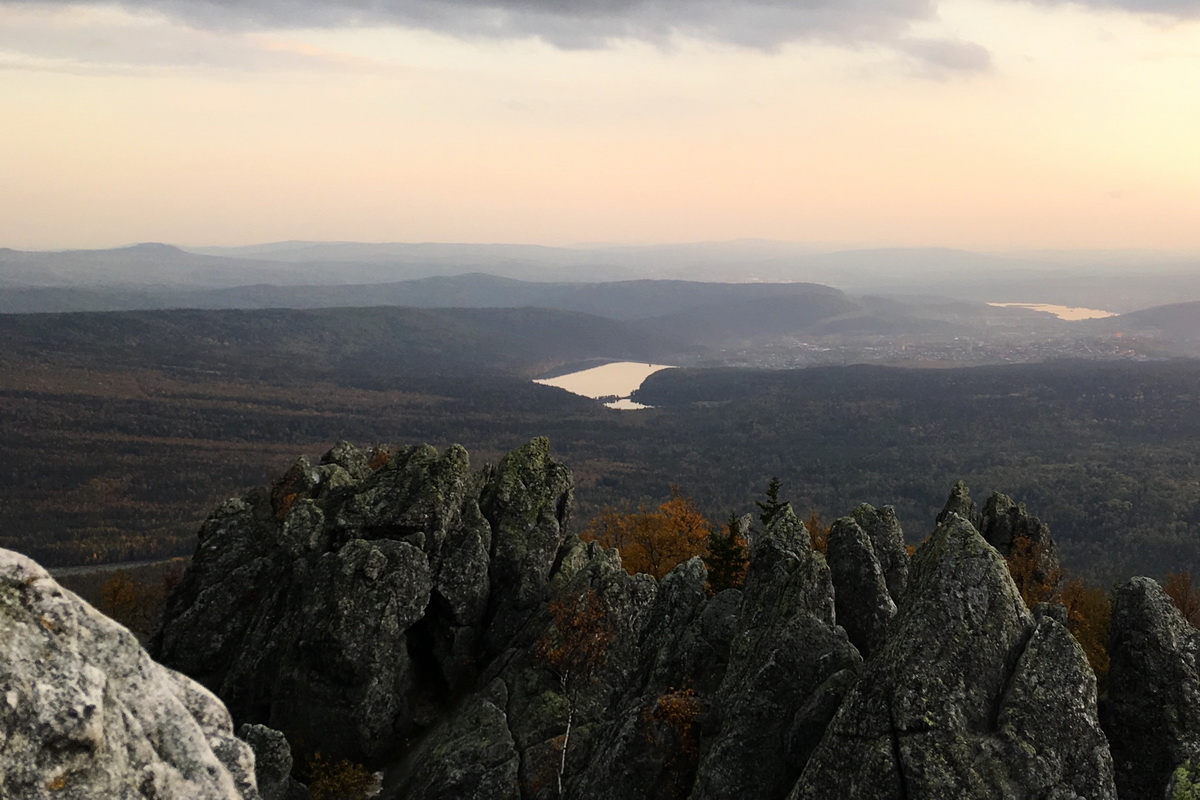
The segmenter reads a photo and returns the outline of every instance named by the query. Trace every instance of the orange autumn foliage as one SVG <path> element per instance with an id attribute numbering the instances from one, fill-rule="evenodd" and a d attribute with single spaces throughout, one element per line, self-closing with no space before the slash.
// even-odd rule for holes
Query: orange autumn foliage
<path id="1" fill-rule="evenodd" d="M 580 535 L 586 541 L 596 541 L 606 548 L 615 547 L 620 551 L 623 566 L 630 574 L 647 573 L 659 580 L 680 563 L 694 556 L 705 554 L 712 526 L 698 510 L 693 500 L 683 495 L 678 486 L 672 486 L 670 497 L 656 508 L 650 509 L 643 506 L 634 512 L 622 512 L 610 508 L 601 513 Z"/>
<path id="2" fill-rule="evenodd" d="M 1026 536 L 1018 536 L 1013 542 L 1010 552 L 1005 558 L 1011 576 L 1027 607 L 1032 609 L 1037 603 L 1050 601 L 1055 595 L 1064 574 L 1062 568 L 1046 570 L 1042 557 L 1042 545 Z"/>
<path id="3" fill-rule="evenodd" d="M 827 552 L 828 542 L 828 537 L 831 529 L 831 525 L 825 525 L 822 520 L 819 512 L 814 509 L 810 513 L 804 525 L 810 536 L 813 549 L 823 554 Z"/>
<path id="4" fill-rule="evenodd" d="M 1112 608 L 1110 594 L 1100 587 L 1089 587 L 1081 580 L 1076 579 L 1067 583 L 1060 592 L 1059 600 L 1066 609 L 1068 629 L 1076 638 L 1099 682 L 1103 684 L 1109 669 L 1108 637 Z"/>

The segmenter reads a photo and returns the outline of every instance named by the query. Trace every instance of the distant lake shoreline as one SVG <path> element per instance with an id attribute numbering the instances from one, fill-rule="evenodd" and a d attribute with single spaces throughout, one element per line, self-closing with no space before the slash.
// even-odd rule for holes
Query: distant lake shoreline
<path id="1" fill-rule="evenodd" d="M 535 383 L 561 388 L 572 393 L 595 399 L 610 397 L 620 398 L 604 405 L 609 407 L 624 410 L 647 408 L 628 399 L 630 394 L 639 387 L 648 376 L 664 369 L 672 369 L 672 365 L 628 362 L 614 362 L 553 377 L 533 380 Z"/>
<path id="2" fill-rule="evenodd" d="M 995 307 L 1006 307 L 1021 308 L 1053 314 L 1063 320 L 1073 321 L 1103 318 L 1117 316 L 1115 312 L 1089 308 L 1037 303 L 991 302 L 987 304 Z"/>

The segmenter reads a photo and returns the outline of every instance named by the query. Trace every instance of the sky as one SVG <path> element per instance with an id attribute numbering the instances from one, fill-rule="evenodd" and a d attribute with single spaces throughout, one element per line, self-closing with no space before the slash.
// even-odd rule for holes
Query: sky
<path id="1" fill-rule="evenodd" d="M 129 0 L 117 3 L 0 1 L 0 248 L 45 249 L 108 247 L 147 241 L 192 245 L 238 245 L 291 239 L 388 242 L 657 243 L 763 238 L 835 247 L 940 246 L 995 251 L 1047 248 L 1200 249 L 1200 0 L 336 0 Z"/>

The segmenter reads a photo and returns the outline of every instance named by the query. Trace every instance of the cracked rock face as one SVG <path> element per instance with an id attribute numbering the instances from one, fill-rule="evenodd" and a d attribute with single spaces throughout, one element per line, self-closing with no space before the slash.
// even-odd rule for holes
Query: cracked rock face
<path id="1" fill-rule="evenodd" d="M 382 765 L 402 743 L 440 720 L 450 699 L 475 683 L 481 663 L 500 651 L 544 602 L 546 585 L 571 507 L 572 485 L 568 470 L 550 457 L 548 441 L 536 439 L 507 455 L 496 468 L 472 474 L 466 451 L 456 445 L 441 453 L 426 445 L 402 448 L 375 463 L 349 445 L 340 443 L 314 467 L 302 458 L 272 487 L 226 503 L 204 523 L 191 567 L 169 599 L 153 651 L 162 662 L 196 677 L 218 694 L 240 721 L 267 724 L 328 757 Z"/>
<path id="2" fill-rule="evenodd" d="M 861 658 L 835 620 L 833 588 L 825 559 L 812 549 L 809 533 L 786 505 L 754 543 L 743 591 L 742 626 L 733 640 L 725 677 L 715 699 L 721 727 L 702 760 L 691 798 L 762 797 L 782 796 L 799 775 L 805 757 L 816 743 L 788 733 L 792 720 L 837 672 L 857 670 Z M 825 719 L 803 729 L 819 735 Z"/>
<path id="3" fill-rule="evenodd" d="M 59 586 L 38 564 L 16 553 L 0 550 L 0 751 L 0 796 L 25 800 L 60 798 L 71 800 L 158 798 L 186 798 L 198 800 L 258 800 L 251 748 L 234 737 L 228 712 L 210 692 L 186 677 L 154 663 L 129 632 Z"/>
<path id="4" fill-rule="evenodd" d="M 1110 627 L 1110 670 L 1104 726 L 1111 742 L 1121 800 L 1144 797 L 1162 797 L 1169 781 L 1173 781 L 1172 791 L 1191 798 L 1181 788 L 1200 784 L 1195 777 L 1200 754 L 1200 633 L 1184 619 L 1160 586 L 1150 578 L 1136 577 L 1116 590 Z"/>
<path id="5" fill-rule="evenodd" d="M 889 590 L 884 573 L 871 539 L 854 517 L 844 517 L 835 521 L 829 532 L 826 555 L 834 589 L 837 620 L 846 631 L 850 640 L 864 657 L 869 656 L 884 636 L 888 624 L 896 612 L 896 605 Z"/>
<path id="6" fill-rule="evenodd" d="M 885 638 L 865 666 L 861 676 L 841 706 L 793 792 L 791 798 L 862 797 L 1001 798 L 1014 797 L 1115 798 L 1109 750 L 1097 722 L 1095 682 L 1082 653 L 1065 629 L 1049 614 L 1036 620 L 1025 608 L 1000 556 L 968 521 L 951 510 L 913 559 L 906 598 Z"/>

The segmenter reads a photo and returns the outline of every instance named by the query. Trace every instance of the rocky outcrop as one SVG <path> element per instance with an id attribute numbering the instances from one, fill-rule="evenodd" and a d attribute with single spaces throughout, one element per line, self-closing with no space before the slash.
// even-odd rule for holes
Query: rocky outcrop
<path id="1" fill-rule="evenodd" d="M 259 800 L 251 748 L 234 737 L 229 714 L 212 694 L 188 678 L 154 663 L 131 633 L 60 587 L 39 565 L 16 553 L 0 550 L 0 760 L 0 797 L 28 799 L 148 798 L 203 800 Z"/>
<path id="2" fill-rule="evenodd" d="M 450 697 L 475 681 L 480 659 L 497 654 L 541 605 L 571 502 L 571 482 L 565 467 L 551 459 L 544 438 L 509 454 L 496 469 L 472 474 L 466 452 L 457 446 L 440 453 L 427 446 L 403 448 L 372 465 L 363 454 L 344 444 L 332 449 L 315 468 L 302 458 L 274 487 L 225 504 L 202 527 L 193 564 L 169 602 L 154 652 L 163 662 L 197 677 L 224 699 L 239 720 L 267 724 L 332 756 L 379 764 L 390 758 L 400 743 L 440 720 Z"/>
<path id="3" fill-rule="evenodd" d="M 732 643 L 729 664 L 715 700 L 720 727 L 701 761 L 692 798 L 780 797 L 795 781 L 828 720 L 813 712 L 837 703 L 813 703 L 814 698 L 828 689 L 830 680 L 840 673 L 857 670 L 861 659 L 835 621 L 833 587 L 824 558 L 812 549 L 809 533 L 797 519 L 788 505 L 773 517 L 765 533 L 754 544 L 745 581 L 741 625 Z M 785 728 L 779 724 L 782 718 L 792 723 Z"/>
<path id="4" fill-rule="evenodd" d="M 862 797 L 998 798 L 1019 797 L 1115 798 L 1109 750 L 1097 722 L 1095 680 L 1080 649 L 1058 620 L 1047 613 L 1035 619 L 1024 606 L 1001 558 L 966 518 L 948 510 L 937 530 L 915 555 L 906 598 L 887 634 L 842 704 L 791 796 L 795 798 Z"/>
<path id="5" fill-rule="evenodd" d="M 1029 540 L 1052 551 L 1048 530 L 1007 498 L 996 494 L 979 513 L 963 484 L 956 485 L 938 528 L 910 562 L 893 509 L 862 505 L 833 525 L 826 555 L 814 551 L 809 534 L 786 505 L 753 540 L 744 584 L 711 596 L 704 563 L 693 557 L 660 580 L 624 571 L 619 553 L 569 534 L 572 478 L 536 439 L 491 467 L 472 473 L 465 450 L 408 446 L 385 458 L 339 444 L 315 466 L 301 459 L 275 486 L 227 503 L 204 524 L 193 565 L 172 597 L 155 647 L 165 662 L 197 676 L 227 701 L 239 722 L 247 722 L 246 736 L 263 754 L 260 782 L 279 798 L 290 792 L 279 729 L 304 750 L 361 761 L 383 771 L 383 798 L 614 798 L 1036 797 L 1105 799 L 1115 797 L 1110 749 L 1096 719 L 1096 682 L 1058 607 L 1025 608 L 1001 555 L 978 531 L 983 526 L 1000 544 Z"/>
<path id="6" fill-rule="evenodd" d="M 900 604 L 907 583 L 909 567 L 909 554 L 902 529 L 892 506 L 884 506 L 878 509 L 864 502 L 854 509 L 851 516 L 866 534 L 870 540 L 873 552 L 883 574 L 889 594 L 895 604 Z"/>
<path id="7" fill-rule="evenodd" d="M 1048 526 L 1036 517 L 1028 513 L 1025 505 L 1016 503 L 1008 496 L 997 492 L 990 496 L 978 520 L 978 528 L 986 540 L 1004 556 L 1009 557 L 1018 551 L 1033 562 L 1029 571 L 1029 580 L 1039 585 L 1052 586 L 1057 585 L 1062 573 L 1061 562 Z"/>
<path id="8" fill-rule="evenodd" d="M 1193 783 L 1193 770 L 1184 763 L 1200 754 L 1200 633 L 1186 621 L 1159 585 L 1147 578 L 1134 578 L 1116 590 L 1110 627 L 1110 667 L 1104 725 L 1112 746 L 1118 791 L 1122 799 L 1162 797 L 1169 781 L 1175 779 L 1173 792 Z"/>
<path id="9" fill-rule="evenodd" d="M 837 619 L 846 631 L 849 639 L 863 656 L 869 656 L 883 637 L 897 607 L 889 590 L 882 565 L 877 557 L 872 540 L 853 517 L 843 517 L 834 522 L 828 535 L 826 556 L 835 593 L 835 604 Z"/>

